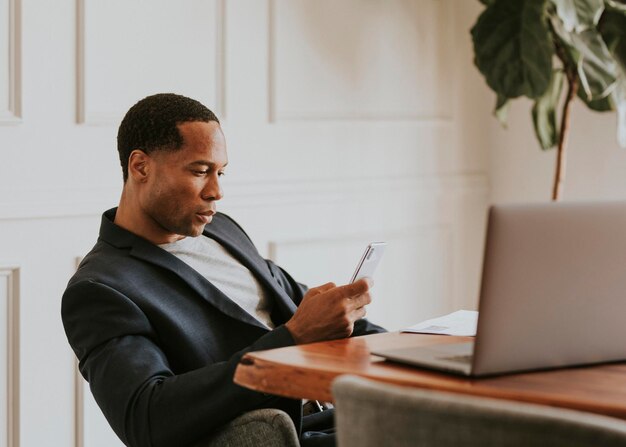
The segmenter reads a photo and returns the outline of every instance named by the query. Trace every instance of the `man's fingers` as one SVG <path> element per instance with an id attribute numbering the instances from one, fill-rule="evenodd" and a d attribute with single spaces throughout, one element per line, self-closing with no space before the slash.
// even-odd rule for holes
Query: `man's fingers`
<path id="1" fill-rule="evenodd" d="M 333 282 L 329 282 L 327 283 L 317 287 L 320 291 L 324 292 L 331 289 L 336 287 L 335 283 Z"/>
<path id="2" fill-rule="evenodd" d="M 373 285 L 373 281 L 369 278 L 362 278 L 357 281 L 353 283 L 338 287 L 337 286 L 337 290 L 342 296 L 346 298 L 350 298 L 366 293 Z"/>
<path id="3" fill-rule="evenodd" d="M 366 315 L 366 311 L 365 307 L 361 307 L 361 308 L 356 309 L 354 313 L 355 317 L 355 320 L 353 321 L 356 321 L 365 317 Z"/>
<path id="4" fill-rule="evenodd" d="M 355 309 L 362 308 L 367 305 L 371 303 L 371 296 L 369 292 L 368 292 L 357 296 L 350 299 Z"/>
<path id="5" fill-rule="evenodd" d="M 374 283 L 372 278 L 368 277 L 365 277 L 360 279 L 354 283 L 352 284 L 359 284 L 359 287 L 363 287 L 365 290 L 363 291 L 367 291 L 373 287 Z"/>
<path id="6" fill-rule="evenodd" d="M 315 295 L 323 293 L 328 291 L 334 288 L 336 288 L 336 285 L 332 282 L 330 282 L 325 284 L 309 289 L 308 293 L 312 295 Z"/>

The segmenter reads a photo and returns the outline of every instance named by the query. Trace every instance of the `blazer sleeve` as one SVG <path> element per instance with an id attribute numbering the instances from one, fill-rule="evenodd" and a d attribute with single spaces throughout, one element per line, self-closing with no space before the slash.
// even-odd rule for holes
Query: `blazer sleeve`
<path id="1" fill-rule="evenodd" d="M 351 335 L 351 337 L 381 333 L 388 332 L 385 328 L 372 323 L 365 318 L 355 321 L 353 332 Z"/>
<path id="2" fill-rule="evenodd" d="M 158 336 L 144 313 L 127 297 L 111 287 L 91 280 L 83 280 L 69 286 L 63 297 L 62 316 L 68 339 L 80 362 L 80 370 L 89 383 L 94 397 L 113 429 L 126 445 L 141 447 L 161 447 L 187 444 L 207 435 L 213 430 L 242 413 L 251 409 L 276 406 L 277 401 L 284 402 L 288 400 L 238 387 L 231 381 L 241 355 L 247 352 L 293 345 L 294 341 L 285 326 L 280 326 L 261 337 L 255 343 L 224 361 L 182 374 L 173 374 L 165 355 L 159 347 Z"/>

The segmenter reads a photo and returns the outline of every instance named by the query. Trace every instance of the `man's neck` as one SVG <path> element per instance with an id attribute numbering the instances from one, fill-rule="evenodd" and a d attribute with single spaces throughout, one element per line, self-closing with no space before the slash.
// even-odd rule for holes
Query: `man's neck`
<path id="1" fill-rule="evenodd" d="M 132 199 L 124 187 L 115 217 L 114 223 L 120 227 L 157 245 L 174 242 L 183 238 L 179 235 L 173 234 L 167 235 L 157 223 L 142 211 L 137 201 Z"/>

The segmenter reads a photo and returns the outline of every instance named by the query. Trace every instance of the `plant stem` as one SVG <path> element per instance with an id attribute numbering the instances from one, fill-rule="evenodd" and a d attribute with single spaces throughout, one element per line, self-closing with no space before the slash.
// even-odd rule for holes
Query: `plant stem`
<path id="1" fill-rule="evenodd" d="M 566 156 L 566 150 L 568 142 L 568 136 L 570 120 L 570 114 L 571 104 L 577 93 L 579 83 L 576 71 L 571 69 L 566 68 L 565 71 L 568 83 L 568 90 L 563 106 L 557 152 L 556 170 L 555 174 L 552 197 L 552 201 L 559 201 L 562 197 L 565 178 Z"/>

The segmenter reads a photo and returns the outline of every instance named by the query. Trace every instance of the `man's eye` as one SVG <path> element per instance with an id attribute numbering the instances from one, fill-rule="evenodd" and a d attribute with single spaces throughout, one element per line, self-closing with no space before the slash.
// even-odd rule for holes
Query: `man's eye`
<path id="1" fill-rule="evenodd" d="M 207 175 L 209 172 L 209 170 L 195 170 L 194 169 L 193 174 L 198 175 Z"/>
<path id="2" fill-rule="evenodd" d="M 227 174 L 223 171 L 219 171 L 218 173 L 218 177 L 219 176 L 221 177 L 226 175 Z"/>

